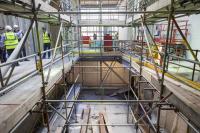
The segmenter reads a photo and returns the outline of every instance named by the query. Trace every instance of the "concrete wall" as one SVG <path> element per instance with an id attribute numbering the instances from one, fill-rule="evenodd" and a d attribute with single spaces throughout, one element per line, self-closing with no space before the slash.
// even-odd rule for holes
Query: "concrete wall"
<path id="1" fill-rule="evenodd" d="M 14 23 L 15 24 L 19 25 L 20 29 L 25 33 L 28 29 L 30 24 L 30 20 L 28 19 L 26 19 L 18 17 L 7 15 L 0 14 L 0 34 L 4 33 L 5 32 L 4 27 L 7 25 L 9 25 L 13 27 Z M 59 27 L 57 26 L 50 26 L 49 24 L 45 23 L 39 22 L 39 27 L 41 48 L 43 49 L 42 40 L 42 27 L 46 27 L 48 31 L 48 32 L 52 32 L 52 46 L 54 46 L 55 42 L 58 32 Z M 35 26 L 33 29 L 34 37 L 33 39 L 32 33 L 32 31 L 29 35 L 28 39 L 25 44 L 26 48 L 26 52 L 29 56 L 29 54 L 33 54 L 34 52 L 34 45 L 35 45 L 37 49 L 37 44 L 36 33 Z M 34 42 L 33 40 L 34 38 Z"/>
<path id="2" fill-rule="evenodd" d="M 178 114 L 173 111 L 162 111 L 161 114 L 161 127 L 165 129 L 167 131 L 165 132 L 172 133 L 188 133 L 188 126 L 184 120 L 179 116 L 178 115 Z"/>
<path id="3" fill-rule="evenodd" d="M 14 23 L 15 24 L 19 25 L 20 29 L 24 31 L 25 34 L 25 32 L 28 28 L 30 23 L 30 20 L 25 19 L 13 16 L 0 14 L 0 28 L 1 26 L 0 34 L 4 33 L 5 32 L 4 27 L 7 25 L 9 25 L 13 27 Z M 32 35 L 31 33 L 30 35 L 25 45 L 26 45 L 26 51 L 29 55 L 30 54 L 33 52 L 32 48 L 33 50 Z"/>
<path id="4" fill-rule="evenodd" d="M 119 31 L 119 40 L 131 40 L 133 36 L 132 28 L 130 27 L 123 27 L 121 28 L 120 26 Z"/>
<path id="5" fill-rule="evenodd" d="M 199 46 L 200 38 L 200 28 L 199 24 L 200 20 L 200 14 L 193 14 L 195 15 L 187 16 L 175 19 L 178 21 L 184 20 L 188 20 L 188 26 L 189 34 L 187 38 L 193 50 L 194 49 L 200 49 L 200 44 Z M 193 59 L 192 54 L 191 56 L 190 52 L 187 52 L 187 58 L 192 59 Z M 198 58 L 200 59 L 200 54 L 198 54 Z M 179 24 L 181 25 L 180 22 Z"/>
<path id="6" fill-rule="evenodd" d="M 39 105 L 34 106 L 34 108 L 30 111 L 34 111 L 28 115 L 25 120 L 21 122 L 19 126 L 18 126 L 14 132 L 15 133 L 23 133 L 21 132 L 25 133 L 36 132 L 41 132 L 43 127 L 43 122 L 42 124 L 43 120 L 41 110 L 41 105 L 37 104 Z M 50 92 L 48 92 L 47 97 L 49 99 L 53 99 L 55 100 L 62 99 L 63 95 L 65 91 L 64 90 L 65 88 L 59 85 L 59 84 L 63 82 L 62 80 L 60 81 L 59 81 L 57 85 L 54 86 Z M 49 118 L 53 115 L 55 114 L 52 113 L 48 113 L 49 117 Z M 59 104 L 53 104 L 54 107 L 58 107 Z M 69 89 L 68 87 L 67 91 Z"/>
<path id="7" fill-rule="evenodd" d="M 87 68 L 76 68 L 77 70 L 75 71 L 80 71 L 80 73 L 84 72 L 82 73 L 84 74 L 80 74 L 80 78 L 79 82 L 83 83 L 83 86 L 96 86 L 94 87 L 100 86 L 100 68 L 94 67 L 91 67 Z M 107 78 L 105 78 L 104 85 L 105 86 L 117 86 L 124 85 L 124 84 L 116 75 L 116 74 L 111 71 Z M 129 75 L 127 69 L 123 68 L 113 68 L 113 70 L 119 74 L 127 83 L 128 81 L 128 77 Z M 100 62 L 98 61 L 82 61 L 78 63 L 82 64 L 80 65 L 83 66 L 100 66 Z M 108 68 L 102 62 L 102 66 L 105 68 L 102 68 L 102 79 L 103 79 L 107 72 Z M 122 67 L 122 64 L 121 64 L 117 62 L 116 63 L 114 66 L 115 67 Z M 105 62 L 109 65 L 112 63 L 108 61 L 109 62 Z"/>
<path id="8" fill-rule="evenodd" d="M 189 41 L 191 45 L 192 48 L 195 49 L 200 49 L 200 14 L 196 15 L 192 15 L 188 17 L 190 26 L 189 26 L 190 28 L 189 33 L 190 31 Z M 198 54 L 198 58 L 200 59 L 200 54 Z M 189 57 L 191 58 L 191 54 Z"/>

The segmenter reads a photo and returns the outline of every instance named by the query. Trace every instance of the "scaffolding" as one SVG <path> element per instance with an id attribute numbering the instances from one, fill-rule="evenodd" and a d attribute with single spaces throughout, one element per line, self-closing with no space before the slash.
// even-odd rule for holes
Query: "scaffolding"
<path id="1" fill-rule="evenodd" d="M 197 57 L 199 50 L 194 51 L 187 40 L 175 18 L 190 14 L 199 13 L 198 8 L 190 9 L 181 8 L 181 5 L 177 7 L 177 1 L 171 0 L 169 10 L 164 10 L 150 11 L 146 9 L 159 0 L 144 2 L 143 0 L 139 1 L 126 1 L 122 11 L 108 10 L 103 10 L 103 0 L 98 1 L 97 10 L 91 11 L 82 11 L 81 0 L 77 1 L 76 11 L 69 10 L 71 1 L 64 3 L 62 2 L 58 5 L 62 7 L 57 11 L 40 11 L 41 5 L 34 0 L 31 0 L 31 10 L 21 11 L 0 10 L 0 13 L 15 15 L 27 18 L 27 16 L 31 17 L 31 24 L 26 34 L 20 42 L 13 58 L 4 63 L 0 64 L 0 67 L 6 67 L 6 70 L 1 72 L 1 89 L 0 94 L 4 95 L 13 89 L 14 86 L 39 73 L 41 75 L 42 83 L 42 100 L 37 103 L 41 105 L 41 112 L 43 115 L 43 123 L 49 133 L 50 131 L 48 110 L 52 110 L 65 120 L 64 128 L 67 133 L 69 126 L 134 126 L 137 131 L 142 128 L 147 122 L 148 128 L 148 132 L 160 132 L 160 115 L 162 110 L 173 110 L 178 111 L 178 115 L 184 120 L 193 131 L 199 132 L 198 126 L 199 122 L 194 121 L 190 122 L 188 116 L 183 115 L 182 110 L 178 110 L 175 105 L 167 100 L 173 95 L 172 91 L 164 95 L 164 91 L 166 87 L 165 78 L 169 76 L 197 90 L 199 89 L 199 83 L 195 83 L 190 80 L 186 80 L 173 74 L 168 71 L 168 67 L 170 62 L 169 58 L 171 57 L 193 63 L 193 71 L 192 80 L 194 80 L 195 71 L 199 71 L 196 65 L 200 66 L 200 63 Z M 123 104 L 127 105 L 127 123 L 125 124 L 78 124 L 74 124 L 70 123 L 70 118 L 72 113 L 76 113 L 76 103 L 89 103 L 98 105 L 102 103 L 106 104 Z M 96 87 L 102 91 L 104 97 L 106 89 L 105 82 L 111 72 L 115 74 L 123 83 L 128 93 L 124 100 L 77 100 L 80 92 L 84 87 L 83 79 L 84 68 L 97 68 L 99 72 L 100 84 Z M 76 57 L 84 60 L 96 60 L 100 62 L 95 66 L 84 66 L 79 62 L 78 66 L 74 61 L 70 72 L 72 75 L 72 85 L 71 90 L 65 90 L 64 95 L 64 99 L 60 100 L 56 100 L 48 99 L 46 89 L 51 73 L 52 65 L 59 61 L 62 61 L 62 81 L 61 85 L 67 88 L 67 79 L 66 74 L 65 59 L 73 60 Z M 53 23 L 60 26 L 56 42 L 55 47 L 46 51 L 42 51 L 40 45 L 41 44 L 39 34 L 38 21 Z M 137 35 L 128 40 L 109 40 L 117 44 L 114 46 L 105 46 L 103 37 L 105 30 L 113 27 L 117 27 L 114 32 L 119 31 L 118 27 L 128 27 L 140 30 L 134 32 L 140 34 L 139 40 L 135 40 Z M 15 68 L 14 63 L 31 57 L 35 57 L 36 69 L 32 73 L 9 85 L 9 80 Z M 192 55 L 194 59 L 192 60 L 177 56 L 178 55 L 169 54 L 169 45 L 172 39 L 172 25 L 176 27 L 182 38 L 187 49 Z M 167 20 L 167 30 L 166 39 L 164 47 L 164 52 L 160 52 L 158 49 L 152 50 L 151 46 L 156 46 L 156 44 L 148 26 L 161 21 Z M 35 25 L 36 28 L 38 51 L 32 55 L 18 59 L 18 57 L 22 47 L 25 43 L 29 34 Z M 99 46 L 95 46 L 91 48 L 85 48 L 82 43 L 82 31 L 83 27 L 96 27 L 96 29 L 91 32 L 97 32 L 99 40 L 93 40 L 94 43 L 99 42 Z M 123 67 L 116 67 L 114 62 L 124 60 L 128 63 L 127 67 L 128 73 L 128 81 L 124 80 L 115 70 L 117 68 L 125 68 Z M 125 22 L 118 24 L 107 24 L 103 22 L 106 15 L 115 15 L 118 14 L 118 20 L 120 15 L 125 16 Z M 150 64 L 156 75 L 157 87 L 147 79 L 144 74 L 144 67 Z M 81 24 L 82 15 L 89 15 L 99 15 L 97 23 L 91 24 Z M 157 94 L 157 100 L 145 100 L 142 96 L 143 91 L 147 91 L 147 90 Z M 54 52 L 52 58 L 49 64 L 43 66 L 42 54 L 49 52 L 50 51 Z M 53 103 L 63 103 L 66 112 L 64 117 L 53 105 Z M 163 58 L 162 65 L 157 65 L 153 55 L 155 53 L 159 54 Z M 157 118 L 156 125 L 152 123 L 150 116 L 153 110 L 157 110 Z M 9 69 L 10 69 L 9 76 L 5 82 L 3 78 Z M 48 72 L 47 77 L 44 76 L 44 68 L 48 68 Z M 144 104 L 149 104 L 150 109 L 146 111 Z M 149 86 L 144 90 L 140 87 L 144 84 Z M 107 68 L 106 75 L 102 74 L 103 68 Z M 68 99 L 67 93 L 73 95 L 72 99 Z M 58 49 L 60 52 L 61 56 L 56 57 Z M 110 51 L 105 51 L 104 48 L 109 48 L 113 49 Z M 42 18 L 43 14 L 45 16 L 51 16 L 46 19 Z M 127 23 L 129 17 L 132 19 L 131 23 Z M 76 33 L 78 33 L 73 36 L 72 32 L 73 28 Z M 150 59 L 145 56 L 148 51 Z M 136 69 L 133 63 L 137 63 L 138 67 Z M 132 7 L 128 7 L 127 3 L 131 3 Z M 66 39 L 65 30 L 67 30 L 68 34 Z M 130 115 L 134 121 L 129 121 Z M 108 65 L 107 60 L 113 61 Z M 68 41 L 68 44 L 64 45 L 64 41 Z M 130 95 L 133 95 L 133 99 L 130 99 Z M 142 115 L 138 115 L 141 109 Z M 65 16 L 70 15 L 70 19 Z M 75 74 L 77 69 L 79 74 Z M 67 108 L 71 108 L 69 113 Z M 132 108 L 136 105 L 136 109 Z"/>

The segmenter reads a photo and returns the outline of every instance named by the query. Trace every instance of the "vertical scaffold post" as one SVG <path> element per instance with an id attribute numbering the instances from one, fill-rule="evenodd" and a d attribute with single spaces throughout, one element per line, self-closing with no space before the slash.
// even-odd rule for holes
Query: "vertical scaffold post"
<path id="1" fill-rule="evenodd" d="M 63 31 L 62 22 L 60 14 L 59 15 L 59 23 L 61 26 L 59 32 L 61 32 L 60 37 L 61 54 L 62 66 L 62 81 L 64 85 L 64 99 L 67 100 L 67 93 L 66 88 L 67 90 L 67 85 L 65 73 L 65 67 L 64 58 L 64 54 L 63 39 L 62 35 Z M 66 116 L 65 114 L 67 120 L 68 115 L 67 108 L 67 102 L 64 103 L 65 110 Z M 62 12 L 62 0 L 60 3 L 60 10 L 59 8 L 58 13 L 61 9 Z M 67 124 L 67 121 L 66 122 Z"/>
<path id="2" fill-rule="evenodd" d="M 171 23 L 171 28 L 170 39 L 170 43 L 169 44 L 173 43 L 172 42 L 173 31 L 174 25 L 173 20 Z M 167 56 L 167 58 L 166 62 L 167 60 L 166 64 L 167 62 L 166 67 L 166 71 L 168 71 L 169 64 L 169 60 L 170 60 L 169 56 Z M 170 52 L 170 47 L 168 49 Z"/>
<path id="3" fill-rule="evenodd" d="M 167 65 L 166 63 L 168 55 L 169 38 L 170 36 L 171 21 L 173 14 L 174 10 L 174 6 L 173 3 L 174 5 L 174 0 L 171 0 L 171 3 L 169 11 L 168 22 L 167 34 L 165 47 L 164 56 L 163 64 L 162 73 L 161 83 L 160 96 L 160 100 L 162 99 L 163 95 L 163 91 L 165 86 L 164 85 L 164 81 L 166 70 L 166 65 Z M 161 110 L 161 106 L 160 104 L 158 108 L 157 119 L 157 133 L 161 132 L 160 131 L 160 116 Z"/>
<path id="4" fill-rule="evenodd" d="M 41 86 L 42 92 L 42 99 L 43 105 L 42 103 L 43 109 L 43 118 L 44 122 L 47 127 L 47 131 L 50 132 L 49 121 L 47 109 L 47 103 L 45 102 L 46 100 L 46 93 L 45 91 L 46 85 L 44 77 L 43 68 L 42 57 L 40 43 L 40 38 L 38 26 L 37 15 L 35 1 L 36 0 L 32 0 L 33 7 L 32 11 L 33 11 L 35 23 L 36 29 L 37 40 L 38 50 L 38 54 L 40 67 L 38 68 L 40 68 L 39 71 L 41 75 L 42 83 L 42 88 Z"/>
<path id="5" fill-rule="evenodd" d="M 81 52 L 82 48 L 81 49 L 82 46 L 81 45 L 82 43 L 80 30 L 81 28 L 80 23 L 81 15 L 79 14 L 77 14 L 78 19 L 77 20 L 77 26 L 78 24 L 77 29 L 77 31 L 78 35 L 77 33 L 78 45 L 78 50 L 79 56 L 81 56 Z M 80 0 L 78 0 L 78 12 L 80 12 L 80 2 L 81 4 Z"/>

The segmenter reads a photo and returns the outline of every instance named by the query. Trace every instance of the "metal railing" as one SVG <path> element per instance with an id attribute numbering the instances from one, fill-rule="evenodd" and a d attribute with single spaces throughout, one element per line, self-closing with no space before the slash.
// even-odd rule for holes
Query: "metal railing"
<path id="1" fill-rule="evenodd" d="M 25 82 L 28 79 L 40 73 L 38 69 L 37 68 L 36 66 L 35 69 L 33 67 L 33 70 L 29 71 L 26 72 L 28 73 L 24 73 L 24 75 L 20 77 L 19 77 L 15 80 L 10 82 L 6 81 L 7 84 L 2 86 L 1 87 L 0 91 L 0 95 L 4 95 L 6 93 L 10 91 L 15 87 L 21 83 Z M 0 68 L 2 68 L 9 65 L 16 65 L 14 64 L 20 61 L 23 61 L 25 59 L 31 59 L 38 56 L 38 54 L 34 53 L 36 54 L 34 54 L 21 58 L 8 62 L 7 62 L 0 64 Z M 61 56 L 62 55 L 58 55 L 53 62 L 53 64 L 49 63 L 52 61 L 50 61 L 42 66 L 45 69 L 56 63 L 62 59 Z M 72 51 L 68 51 L 70 52 L 65 53 L 64 57 L 68 57 L 66 58 L 71 59 L 75 56 L 74 55 Z M 54 48 L 44 51 L 42 51 L 42 55 L 46 53 L 51 52 L 56 49 Z M 4 80 L 0 82 L 5 82 L 5 80 L 8 79 L 10 79 L 10 77 L 6 77 L 6 79 L 2 79 L 0 80 Z M 64 49 L 65 48 L 70 45 L 66 44 L 68 45 L 64 45 Z M 59 46 L 58 49 L 59 51 L 61 48 L 61 46 Z M 9 76 L 13 76 L 11 75 L 9 74 Z M 34 62 L 37 63 L 37 61 Z M 32 66 L 34 67 L 34 65 Z"/>

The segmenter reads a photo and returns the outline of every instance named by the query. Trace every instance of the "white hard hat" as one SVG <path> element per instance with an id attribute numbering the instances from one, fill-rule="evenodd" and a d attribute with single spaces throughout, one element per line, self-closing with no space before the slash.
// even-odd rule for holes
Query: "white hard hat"
<path id="1" fill-rule="evenodd" d="M 13 25 L 14 30 L 15 29 L 20 27 L 17 25 Z"/>
<path id="2" fill-rule="evenodd" d="M 5 30 L 10 31 L 12 30 L 12 27 L 10 25 L 6 25 L 5 28 Z"/>

